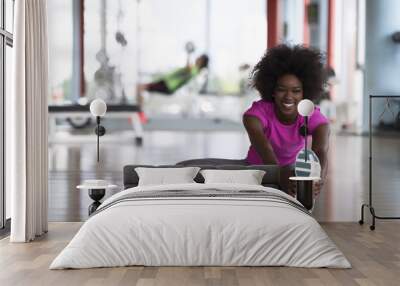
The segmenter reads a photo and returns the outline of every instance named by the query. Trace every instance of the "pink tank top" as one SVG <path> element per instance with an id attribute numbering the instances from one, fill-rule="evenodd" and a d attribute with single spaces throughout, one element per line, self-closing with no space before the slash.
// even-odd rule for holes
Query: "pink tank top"
<path id="1" fill-rule="evenodd" d="M 304 123 L 304 117 L 298 115 L 295 123 L 288 125 L 281 123 L 278 119 L 276 115 L 273 102 L 262 100 L 253 102 L 252 106 L 243 114 L 249 116 L 253 116 L 258 118 L 262 124 L 264 129 L 264 134 L 271 144 L 280 166 L 283 166 L 293 164 L 299 151 L 304 147 L 304 137 L 301 135 L 299 130 Z M 328 119 L 323 115 L 321 113 L 318 107 L 316 107 L 309 120 L 309 128 L 308 133 L 312 134 L 318 126 L 329 123 Z M 258 154 L 253 146 L 250 146 L 246 159 L 248 164 L 263 164 L 261 157 Z"/>

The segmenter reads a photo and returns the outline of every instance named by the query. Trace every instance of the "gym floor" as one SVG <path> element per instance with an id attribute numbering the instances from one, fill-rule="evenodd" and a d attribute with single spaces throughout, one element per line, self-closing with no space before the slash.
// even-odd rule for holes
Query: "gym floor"
<path id="1" fill-rule="evenodd" d="M 100 164 L 96 160 L 96 152 L 95 137 L 82 142 L 55 144 L 49 145 L 49 221 L 84 221 L 87 217 L 87 206 L 92 202 L 85 191 L 77 191 L 76 186 L 86 179 L 105 179 L 122 187 L 122 170 L 124 165 L 133 164 L 173 164 L 179 161 L 194 158 L 214 157 L 223 158 L 240 159 L 245 157 L 249 144 L 247 136 L 243 130 L 236 131 L 194 131 L 190 132 L 170 131 L 146 131 L 143 141 L 143 146 L 137 147 L 131 137 L 114 134 L 114 141 L 106 138 L 101 143 L 101 151 Z M 368 189 L 368 137 L 332 134 L 329 153 L 329 173 L 325 188 L 317 200 L 313 215 L 321 222 L 353 222 L 359 220 L 361 203 L 367 201 Z M 396 191 L 400 185 L 400 159 L 399 138 L 394 136 L 381 136 L 373 139 L 374 153 L 374 174 L 373 179 L 374 193 L 373 198 L 376 211 L 379 215 L 389 216 L 400 215 L 400 193 Z M 106 196 L 112 195 L 111 190 Z"/>

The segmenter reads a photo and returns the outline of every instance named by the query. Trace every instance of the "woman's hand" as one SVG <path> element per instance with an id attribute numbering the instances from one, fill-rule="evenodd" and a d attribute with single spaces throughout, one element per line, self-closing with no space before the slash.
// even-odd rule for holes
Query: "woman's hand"
<path id="1" fill-rule="evenodd" d="M 313 188 L 314 198 L 318 197 L 324 185 L 324 181 L 321 179 L 319 180 L 313 181 Z"/>
<path id="2" fill-rule="evenodd" d="M 318 181 L 313 181 L 313 187 L 312 185 L 313 194 L 313 198 L 314 198 L 318 197 L 324 185 L 324 184 L 323 180 L 316 180 Z M 290 180 L 288 180 L 287 189 L 287 193 L 292 196 L 294 197 L 297 193 L 297 185 L 296 181 Z"/>
<path id="3" fill-rule="evenodd" d="M 280 173 L 280 185 L 282 189 L 283 190 L 287 193 L 292 196 L 295 196 L 296 194 L 297 189 L 296 186 L 296 182 L 294 181 L 289 180 L 289 176 L 290 177 L 295 175 L 293 166 L 289 165 L 290 166 L 284 166 L 280 167 L 279 171 Z"/>
<path id="4" fill-rule="evenodd" d="M 287 193 L 293 197 L 295 197 L 297 193 L 297 182 L 293 180 L 289 180 L 288 182 Z"/>
<path id="5" fill-rule="evenodd" d="M 330 129 L 328 124 L 323 124 L 315 129 L 312 135 L 312 149 L 315 153 L 319 159 L 321 167 L 321 180 L 313 182 L 314 197 L 317 197 L 320 193 L 323 187 L 325 180 L 327 176 L 328 163 L 328 159 L 329 139 Z"/>

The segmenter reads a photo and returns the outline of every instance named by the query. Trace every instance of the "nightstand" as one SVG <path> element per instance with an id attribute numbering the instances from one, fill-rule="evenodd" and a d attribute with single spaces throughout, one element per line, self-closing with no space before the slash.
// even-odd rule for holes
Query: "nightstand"
<path id="1" fill-rule="evenodd" d="M 101 204 L 100 200 L 104 197 L 106 189 L 110 189 L 117 188 L 118 186 L 110 184 L 108 184 L 108 182 L 104 180 L 85 180 L 83 184 L 77 186 L 77 189 L 87 189 L 89 197 L 94 201 L 88 208 L 89 217 L 93 212 L 95 212 L 97 209 Z"/>

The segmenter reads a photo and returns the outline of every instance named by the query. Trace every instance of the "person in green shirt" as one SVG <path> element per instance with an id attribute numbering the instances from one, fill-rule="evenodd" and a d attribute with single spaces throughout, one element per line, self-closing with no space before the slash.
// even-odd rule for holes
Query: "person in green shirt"
<path id="1" fill-rule="evenodd" d="M 208 56 L 205 53 L 197 58 L 194 65 L 190 65 L 189 63 L 184 67 L 176 69 L 170 72 L 163 75 L 152 82 L 138 85 L 138 93 L 140 98 L 140 93 L 144 91 L 161 93 L 167 95 L 171 95 L 183 86 L 200 73 L 203 68 L 207 68 L 209 60 Z"/>

